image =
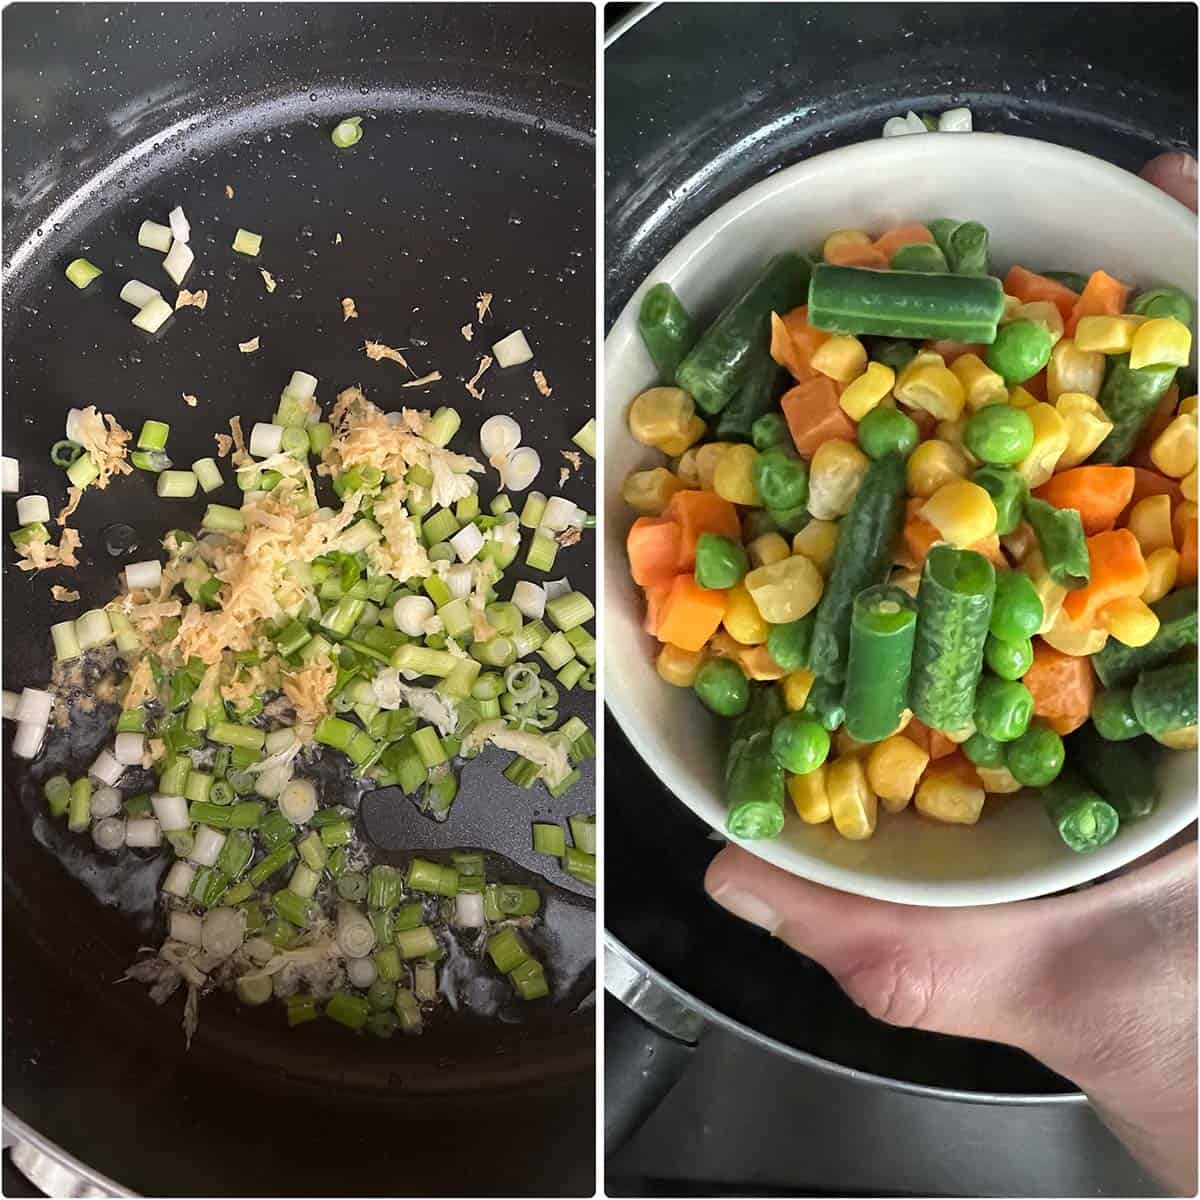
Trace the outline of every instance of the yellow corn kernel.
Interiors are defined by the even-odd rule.
[[[1144,556],[1148,574],[1148,582],[1140,598],[1145,604],[1152,604],[1161,599],[1174,589],[1178,574],[1180,555],[1171,545],[1161,547]]]
[[[699,486],[704,490],[713,490],[716,469],[725,452],[737,443],[719,442],[711,442],[696,448],[695,467],[699,482]]]
[[[769,632],[769,625],[762,615],[751,593],[744,582],[728,590],[726,594],[726,607],[721,623],[733,639],[742,645],[758,645],[766,642]]]
[[[1054,346],[1046,370],[1046,392],[1048,401],[1054,405],[1063,393],[1085,394],[1094,398],[1098,395],[1103,382],[1106,367],[1105,356],[1097,351],[1086,351],[1079,348],[1074,339],[1064,338]]]
[[[1037,398],[1021,385],[1015,385],[1010,389],[1008,402],[1011,406],[1024,409],[1030,408],[1038,403]]]
[[[836,230],[826,237],[822,247],[822,257],[828,261],[831,255],[836,253],[840,250],[852,247],[870,246],[874,240],[866,232],[855,229]]]
[[[763,566],[789,557],[792,552],[786,539],[778,532],[768,532],[752,540],[746,547],[751,564],[755,567]]]
[[[861,742],[851,736],[843,725],[836,733],[833,740],[833,751],[831,756],[836,758],[847,757],[863,753],[870,748],[871,743]]]
[[[784,678],[787,672],[774,661],[765,645],[743,647],[738,657],[738,661],[748,678],[758,681],[776,681]]]
[[[915,599],[918,593],[920,581],[920,572],[908,569],[896,569],[889,578],[890,584],[899,588]]]
[[[819,446],[810,462],[809,492],[807,507],[813,517],[826,520],[841,516],[849,511],[870,466],[870,459],[853,443],[839,439],[832,439]]]
[[[804,708],[815,677],[811,671],[802,668],[787,674],[782,683],[782,695],[785,705],[789,711],[799,711]]]
[[[1032,301],[1021,305],[1014,315],[1014,320],[1026,320],[1043,326],[1050,333],[1053,345],[1058,343],[1063,336],[1064,326],[1061,314],[1056,305],[1048,301]]]
[[[867,364],[865,371],[850,382],[839,398],[839,406],[854,421],[860,421],[886,398],[894,385],[896,377],[893,369],[881,363],[872,362]]]
[[[870,788],[861,757],[852,756],[827,763],[825,784],[831,815],[835,826],[840,834],[850,840],[862,840],[870,837],[876,830],[878,809],[877,797]]]
[[[1052,625],[1041,633],[1043,640],[1061,653],[1074,657],[1085,657],[1099,652],[1104,646],[1110,636],[1108,630],[1100,626],[1077,624],[1071,620],[1065,609],[1060,609]]]
[[[1014,320],[1017,310],[1021,307],[1022,301],[1017,297],[1004,293],[1002,299],[1003,307],[998,323],[1001,324],[1006,324]]]
[[[805,556],[815,565],[823,576],[827,576],[831,568],[838,537],[838,526],[835,522],[826,520],[812,520],[792,538],[792,553]]]
[[[666,507],[672,495],[683,487],[681,481],[670,471],[662,467],[631,473],[625,480],[622,490],[622,497],[625,503],[640,513],[659,516]]]
[[[977,766],[975,769],[986,794],[1012,794],[1020,791],[1023,786],[1005,767],[986,768]]]
[[[1181,490],[1185,499],[1193,503],[1197,502],[1198,496],[1197,471],[1195,468],[1180,481]]]
[[[660,678],[673,686],[684,688],[694,684],[697,675],[707,656],[704,650],[693,652],[665,643],[656,658],[656,670]]]
[[[1129,315],[1119,316],[1085,316],[1078,321],[1074,336],[1075,346],[1086,352],[1096,352],[1111,355],[1131,352],[1134,341],[1134,337],[1141,323],[1139,318]]]
[[[955,479],[942,485],[920,509],[920,516],[936,528],[944,539],[959,548],[965,548],[995,533],[997,516],[993,500],[988,492],[978,484],[962,479]]]
[[[1145,497],[1137,502],[1130,511],[1126,524],[1128,528],[1134,535],[1145,558],[1161,548],[1175,548],[1175,539],[1172,527],[1172,507],[1170,495],[1160,494]]]
[[[700,448],[690,448],[683,453],[674,464],[674,472],[684,488],[693,489],[698,489],[702,486],[697,466],[697,461]]]
[[[965,429],[968,418],[964,415],[953,421],[939,421],[936,425],[934,431],[935,438],[951,445],[962,451],[970,464],[973,457],[964,445]]]
[[[963,452],[954,446],[937,438],[919,443],[909,458],[907,464],[907,490],[913,496],[928,499],[943,485],[956,479],[965,479],[970,467]]]
[[[1184,543],[1187,530],[1189,526],[1195,526],[1197,522],[1198,507],[1196,502],[1184,500],[1177,505],[1172,520],[1172,525],[1176,548],[1181,549]]]
[[[986,365],[980,357],[972,353],[958,356],[949,368],[963,386],[966,408],[972,412],[992,404],[1008,402],[1008,392],[1002,377]]]
[[[760,506],[762,502],[754,477],[754,468],[759,452],[752,446],[739,444],[730,447],[719,457],[713,478],[713,489],[718,495],[732,503],[750,506]]]
[[[1033,529],[1027,522],[1022,521],[1013,531],[1001,538],[1001,544],[1006,554],[1014,561],[1020,563],[1038,544]]]
[[[1194,750],[1198,748],[1198,729],[1197,725],[1192,725],[1158,735],[1154,738],[1165,747],[1175,750]]]
[[[794,555],[781,561],[757,568],[747,574],[743,582],[763,620],[771,624],[784,624],[801,618],[816,606],[822,594],[824,582],[814,563],[800,555]]]
[[[683,454],[703,436],[707,428],[705,423],[699,416],[693,416],[687,423],[685,427],[678,435],[662,439],[658,444],[658,448],[668,455],[677,456]]]
[[[1173,317],[1146,320],[1137,327],[1129,351],[1129,367],[1134,369],[1150,365],[1167,365],[1181,367],[1188,365],[1191,348],[1191,333],[1186,325]]]
[[[1044,636],[1047,631],[1053,627],[1062,609],[1068,589],[1053,580],[1048,573],[1040,547],[1034,538],[1033,545],[1027,554],[1019,560],[1022,571],[1028,575],[1036,590],[1043,605],[1043,622],[1038,632]]]
[[[868,359],[867,351],[858,338],[850,335],[835,335],[828,338],[813,352],[810,362],[813,369],[842,384],[848,384],[864,372]]]
[[[1138,597],[1128,596],[1114,599],[1100,609],[1097,615],[1099,622],[1117,641],[1134,648],[1145,645],[1158,633],[1160,622],[1158,616]]]
[[[954,770],[940,770],[936,764],[925,774],[916,791],[915,804],[917,811],[928,817],[942,822],[972,825],[977,822],[983,810],[985,795],[983,787]]]
[[[631,404],[628,414],[628,422],[631,435],[640,443],[660,448],[664,442],[685,434],[695,414],[692,397],[682,389],[673,387],[655,387],[640,393]],[[686,446],[675,453],[682,453]]]
[[[787,782],[788,792],[797,815],[807,824],[819,824],[830,820],[832,815],[826,785],[827,766],[823,763],[820,767],[804,775],[789,775]]]
[[[888,813],[900,812],[909,804],[919,781],[929,762],[929,754],[905,736],[894,735],[875,745],[867,756],[866,768],[869,785]]]
[[[1063,392],[1053,403],[1066,428],[1068,441],[1066,450],[1061,455],[1056,465],[1056,470],[1064,470],[1084,463],[1105,439],[1113,428],[1113,423],[1093,396],[1079,392]]]
[[[1196,395],[1192,395],[1180,401],[1177,410],[1177,415],[1196,414],[1198,399]]]
[[[1061,415],[1050,404],[1036,403],[1025,409],[1034,426],[1034,445],[1029,455],[1014,468],[1026,481],[1032,490],[1049,480],[1068,445],[1069,437],[1066,425]]]
[[[911,363],[897,381],[893,390],[896,397],[902,404],[928,412],[939,420],[956,420],[961,414],[965,405],[965,393],[962,383],[952,371],[943,365],[930,364],[913,369]]]
[[[1175,479],[1181,479],[1197,469],[1197,417],[1194,413],[1174,417],[1152,444],[1149,452],[1152,462],[1163,474]]]

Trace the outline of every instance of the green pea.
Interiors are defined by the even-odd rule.
[[[1034,722],[1021,736],[1005,746],[1005,765],[1014,778],[1025,787],[1042,787],[1052,782],[1062,770],[1065,754],[1062,739],[1053,729],[1041,722]]]
[[[785,624],[771,625],[768,636],[767,649],[771,658],[781,669],[790,672],[807,667],[816,614],[814,610],[802,618]]]
[[[962,752],[976,766],[995,769],[1003,767],[1005,758],[1005,747],[1003,743],[977,731],[962,744]]]
[[[740,666],[733,659],[713,658],[706,662],[698,672],[693,686],[696,693],[704,705],[719,716],[734,717],[741,715],[750,703],[750,685]]]
[[[1031,639],[1023,638],[1009,641],[989,634],[985,643],[984,660],[988,668],[998,677],[1005,680],[1018,680],[1031,668],[1033,660],[1033,649]]]
[[[809,476],[807,465],[796,454],[783,446],[777,445],[759,454],[754,463],[754,481],[766,508],[774,510],[791,510],[804,505],[808,498]]]
[[[749,568],[746,552],[740,543],[725,536],[705,531],[698,538],[696,548],[695,579],[700,588],[725,589],[733,587],[742,581]]]
[[[987,490],[992,498],[997,515],[997,535],[1004,536],[1014,531],[1023,519],[1023,507],[1028,494],[1028,485],[1022,476],[1011,467],[997,466],[985,466],[973,472],[972,481]]]
[[[1184,292],[1174,287],[1161,287],[1139,293],[1131,307],[1132,312],[1152,319],[1161,318],[1173,318],[1188,326],[1192,323],[1194,308],[1193,300]]]
[[[1033,422],[1025,411],[1008,404],[994,404],[982,408],[969,418],[964,429],[964,441],[968,450],[983,463],[991,465],[1011,465],[1021,462],[1031,452],[1034,442]]]
[[[785,510],[772,508],[767,510],[775,530],[790,537],[797,533],[807,525],[811,519],[805,503]]]
[[[825,762],[830,748],[830,738],[828,732],[818,723],[797,713],[791,713],[784,717],[776,724],[772,734],[772,750],[777,761],[789,772],[795,774],[806,774],[815,770]]]
[[[1029,320],[1022,319],[1000,326],[995,339],[988,350],[988,365],[1003,377],[1007,386],[1024,383],[1044,368],[1048,363],[1054,340],[1046,327]]]
[[[1023,571],[1015,569],[999,572],[997,576],[992,610],[989,622],[989,631],[998,638],[1012,642],[1030,638],[1038,632],[1042,625],[1044,617],[1044,606],[1034,584]]]
[[[976,691],[974,715],[974,723],[977,731],[998,742],[1011,742],[1026,732],[1033,714],[1033,696],[1021,682],[988,677],[981,678]]]
[[[751,428],[751,436],[754,446],[761,451],[766,451],[777,445],[787,446],[792,444],[789,428],[783,414],[776,412],[770,412],[756,419]]]
[[[890,367],[898,374],[916,357],[917,350],[914,344],[905,340],[876,337],[868,339],[870,359]]]
[[[1144,731],[1133,710],[1131,688],[1114,688],[1101,692],[1094,698],[1091,711],[1092,723],[1101,737],[1111,741],[1125,741],[1141,735]]]
[[[920,441],[920,429],[908,415],[894,408],[876,407],[864,416],[858,427],[858,438],[863,452],[873,460],[878,460],[895,450],[907,459]]]
[[[776,521],[766,509],[756,508],[746,512],[742,520],[742,530],[744,541],[748,544],[763,534],[779,531]]]

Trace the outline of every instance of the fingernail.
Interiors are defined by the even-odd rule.
[[[729,912],[740,919],[757,926],[773,934],[778,926],[780,919],[773,907],[759,896],[730,882],[723,882],[711,894],[712,898]]]

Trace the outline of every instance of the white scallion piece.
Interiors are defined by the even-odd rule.
[[[78,657],[83,652],[79,644],[74,620],[67,620],[51,625],[50,630],[55,652],[55,661],[60,662],[65,662]]]
[[[500,472],[503,487],[509,491],[524,491],[533,483],[541,469],[541,461],[537,451],[529,447],[519,447],[509,455]]]
[[[181,206],[176,206],[169,214],[168,219],[174,241],[187,244],[190,240],[190,225]]]
[[[459,892],[455,899],[455,905],[454,924],[460,928],[473,929],[482,928],[485,923],[485,918],[482,893],[474,892]]]
[[[252,428],[248,446],[250,455],[259,458],[265,458],[270,457],[280,452],[284,429],[282,425],[263,422],[257,422]]]
[[[124,571],[127,588],[131,591],[139,589],[155,590],[159,588],[162,576],[162,564],[157,559],[128,564]]]
[[[26,687],[22,691],[14,718],[19,722],[45,726],[49,723],[55,699],[52,694],[41,689]]]
[[[170,227],[147,219],[140,225],[137,237],[138,244],[144,247],[156,250],[165,255],[171,248],[173,237]]]
[[[515,449],[521,444],[521,426],[511,417],[500,414],[487,419],[480,428],[480,443],[482,451],[494,468],[501,470],[504,463]]]
[[[278,799],[291,782],[293,773],[292,764],[288,763],[270,767],[258,773],[255,780],[255,793],[266,799]]]
[[[163,262],[163,268],[177,286],[181,286],[194,261],[194,254],[186,243],[182,241],[174,241]]]
[[[168,871],[161,888],[164,893],[182,898],[186,896],[190,890],[196,871],[192,865],[182,860],[177,860]]]
[[[322,875],[302,862],[296,865],[288,882],[288,889],[304,899],[310,899],[314,896]]]
[[[26,759],[34,759],[40,751],[43,742],[47,726],[43,723],[31,722],[18,722],[17,729],[13,739],[12,748],[14,756]]]
[[[95,820],[100,820],[116,816],[120,812],[122,802],[120,793],[112,786],[103,786],[94,790],[91,797],[90,806],[91,817]]]
[[[220,489],[224,482],[220,469],[215,459],[208,457],[194,461],[191,468],[205,494]]]
[[[190,828],[190,822],[187,800],[182,796],[155,794],[151,797],[151,805],[158,823],[164,832],[175,832]]]
[[[117,734],[114,743],[114,757],[121,763],[127,766],[133,766],[140,765],[144,753],[145,735],[138,732],[123,732]]]
[[[338,904],[336,942],[344,957],[353,959],[366,957],[374,950],[376,942],[375,932],[368,918],[356,905],[343,901]]]
[[[938,121],[938,131],[943,132],[970,132],[974,129],[971,109],[964,107],[948,110],[940,115]]]
[[[267,756],[272,756],[289,751],[298,739],[294,726],[285,726],[267,733],[264,744],[264,749]]]
[[[201,917],[193,913],[182,911],[175,911],[170,914],[168,936],[172,940],[199,947],[202,943],[202,927],[203,923]]]
[[[311,400],[315,394],[318,383],[318,378],[304,371],[296,370],[292,374],[285,390],[286,394],[298,400],[305,401]]]
[[[910,110],[902,117],[895,117],[886,122],[883,128],[883,137],[901,136],[929,132],[921,117]]]
[[[125,845],[126,837],[126,823],[123,817],[117,816],[110,816],[95,821],[91,830],[94,844],[98,849],[108,852],[114,852],[121,849]],[[93,817],[95,812],[93,804]]]
[[[126,845],[130,847],[145,848],[154,848],[161,844],[162,838],[162,830],[156,818],[136,818],[126,821]]]
[[[196,831],[191,851],[187,856],[189,861],[198,866],[214,866],[219,855],[225,843],[226,836],[223,832],[201,824]]]
[[[65,437],[72,441],[81,442],[84,425],[83,413],[81,409],[71,407],[67,412],[65,424]]]
[[[0,456],[0,491],[6,494],[17,493],[20,488],[20,470],[18,460],[10,456]]]
[[[522,330],[517,330],[503,338],[492,346],[492,353],[499,367],[504,368],[522,364],[531,360],[533,356],[532,350]]]
[[[364,990],[369,988],[375,981],[378,973],[376,965],[373,959],[368,957],[350,959],[346,969],[348,979],[352,986]]]
[[[307,823],[316,812],[318,798],[316,789],[310,781],[303,779],[293,779],[279,792],[278,805],[280,810],[290,823],[300,825]]]
[[[213,908],[203,917],[201,946],[209,954],[221,959],[228,957],[241,947],[245,936],[245,915],[240,910],[227,906]]]
[[[559,596],[564,595],[574,590],[568,579],[564,576],[562,579],[554,580],[548,580],[543,586],[546,594],[547,600],[552,600]]]
[[[156,333],[173,314],[173,308],[160,296],[156,296],[140,309],[131,322],[137,327],[151,334]]]
[[[121,300],[140,310],[156,298],[162,299],[160,291],[138,280],[134,279],[128,281],[122,288],[119,294]]]
[[[393,618],[396,628],[401,632],[411,637],[421,637],[424,625],[434,614],[435,608],[431,600],[425,596],[406,596],[397,600],[393,607]]]
[[[38,522],[46,523],[50,522],[50,512],[48,500],[44,495],[31,494],[18,498],[16,506],[16,514],[17,522],[22,525]]]
[[[483,534],[475,523],[467,523],[448,540],[462,563],[469,563],[477,556],[484,544]]]
[[[236,232],[232,247],[235,252],[251,256],[258,256],[261,248],[262,240],[262,235],[240,228]]]
[[[559,532],[569,527],[581,527],[583,523],[583,514],[574,502],[560,496],[553,496],[548,500],[540,523],[543,527]]]
[[[516,583],[512,595],[512,602],[526,619],[531,621],[541,619],[544,615],[547,596],[544,588],[529,581],[521,580]]]
[[[2,694],[2,713],[3,719],[12,720],[16,720],[18,711],[20,704],[20,694],[5,689]]]
[[[107,612],[103,609],[93,609],[81,615],[76,621],[76,634],[81,649],[85,651],[113,640],[115,636]]]
[[[124,773],[126,766],[119,762],[110,750],[104,749],[90,767],[88,772],[90,776],[111,787],[116,785]]]
[[[473,581],[473,573],[467,564],[457,563],[449,566],[444,578],[453,599],[465,599],[470,593]]]

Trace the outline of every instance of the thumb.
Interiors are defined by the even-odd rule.
[[[1197,208],[1197,160],[1189,154],[1181,152],[1167,152],[1148,161],[1139,173],[1142,178],[1163,190],[1195,212]]]

